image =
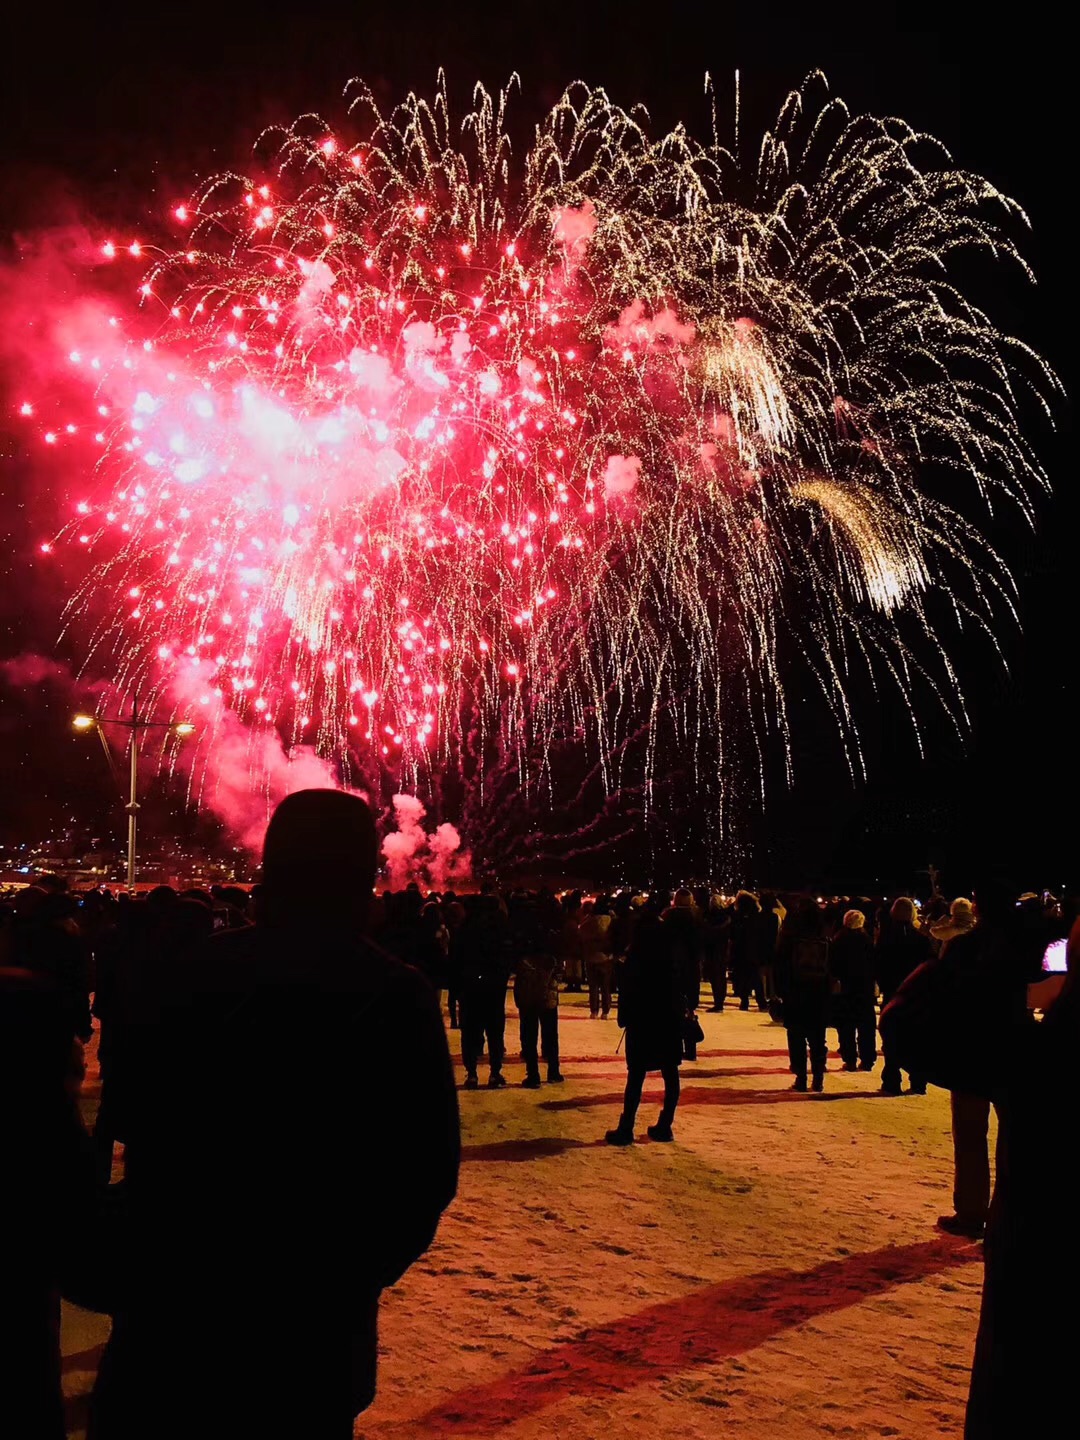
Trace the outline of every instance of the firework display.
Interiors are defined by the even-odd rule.
[[[1043,474],[1017,423],[1020,397],[1045,395],[1055,382],[1025,346],[996,330],[951,278],[954,255],[979,249],[1018,263],[1015,205],[898,120],[853,117],[814,80],[790,97],[750,166],[713,136],[650,135],[644,115],[616,108],[602,91],[572,86],[520,154],[508,139],[508,98],[476,90],[473,110],[456,120],[444,91],[383,113],[360,83],[350,86],[348,134],[311,116],[261,138],[250,174],[217,175],[162,217],[155,234],[101,236],[100,262],[132,274],[128,309],[84,293],[56,327],[66,398],[27,397],[22,409],[43,444],[61,452],[75,510],[42,551],[85,551],[71,615],[84,615],[95,665],[208,720],[201,743],[211,748],[222,715],[416,787],[430,774],[462,767],[466,730],[490,735],[525,768],[544,770],[553,737],[576,733],[613,788],[622,744],[681,706],[687,734],[717,722],[736,695],[751,730],[787,735],[781,637],[794,636],[858,752],[844,677],[880,656],[900,678],[930,595],[944,593],[958,616],[987,626],[1010,580],[971,518],[980,500],[1007,493],[1026,513]],[[646,742],[646,772],[664,762]]]

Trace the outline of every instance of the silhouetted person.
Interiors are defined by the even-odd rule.
[[[608,900],[602,896],[592,903],[584,906],[579,931],[589,993],[591,1018],[608,1018],[611,1006],[614,959],[611,944],[612,917]]]
[[[759,971],[761,991],[765,1001],[765,1008],[771,1011],[777,998],[775,983],[775,959],[782,917],[782,909],[778,897],[770,892],[763,892],[760,897],[761,909],[761,928],[759,962]]]
[[[526,1069],[523,1087],[533,1089],[542,1086],[537,1043],[540,1036],[549,1083],[561,1083],[563,1079],[559,1067],[557,946],[558,932],[537,901],[527,897],[516,902],[511,917],[511,931],[514,960],[514,997],[519,1013],[519,1028],[522,1056]]]
[[[704,950],[703,963],[704,973],[710,984],[713,1001],[711,1013],[722,1013],[725,1007],[728,970],[727,966],[728,944],[731,917],[718,895],[713,895],[710,900],[707,912],[704,918],[703,941]]]
[[[78,1115],[76,1096],[82,1072],[81,1044],[72,1040],[70,1015],[64,995],[45,977],[20,968],[0,968],[0,1153],[4,1158],[0,1205],[0,1229],[4,1244],[3,1274],[0,1283],[0,1434],[13,1440],[64,1440],[60,1345],[60,1286],[65,1277],[65,1258],[89,1243],[93,1174],[89,1142]]]
[[[875,967],[884,1009],[908,976],[933,956],[933,947],[928,937],[918,927],[914,902],[908,897],[902,896],[895,899],[884,921],[875,950]],[[883,1032],[884,1065],[882,1075],[881,1094],[896,1096],[901,1095],[902,1083],[901,1068],[892,1051],[887,1035]],[[923,1074],[909,1072],[910,1094],[926,1094],[926,1078]]]
[[[458,983],[462,1061],[466,1071],[465,1088],[474,1090],[479,1084],[477,1068],[486,1040],[490,1067],[488,1088],[502,1088],[506,1084],[502,1071],[505,1048],[506,994],[510,971],[509,934],[507,920],[495,895],[482,893],[474,898],[465,919],[453,938],[455,969]]]
[[[673,949],[678,980],[684,1003],[683,1053],[686,1060],[697,1060],[697,1028],[696,1013],[700,1000],[700,988],[705,949],[705,937],[704,926],[697,911],[692,893],[687,888],[680,888],[674,895],[672,905],[665,910],[662,917],[669,943]]]
[[[617,1127],[606,1134],[607,1143],[620,1146],[634,1143],[634,1124],[647,1072],[659,1070],[664,1077],[664,1103],[656,1124],[647,1128],[650,1138],[659,1141],[673,1140],[672,1125],[680,1093],[679,1069],[683,1048],[683,1027],[688,1014],[688,1002],[674,934],[648,904],[641,911],[619,980],[618,1023],[625,1030],[627,1075],[622,1114]]]
[[[140,1027],[156,1022],[163,1000],[186,982],[186,964],[213,932],[215,914],[201,899],[181,898],[169,887],[159,886],[126,910],[123,924],[99,947],[93,1012],[99,1023],[98,1061],[101,1077],[101,1094],[93,1134],[100,1178],[107,1184],[111,1173],[114,1142],[123,1127],[127,1054],[140,1052]],[[143,1083],[143,1076],[136,1074],[135,1084]]]
[[[449,935],[443,920],[441,906],[436,900],[430,900],[424,904],[419,916],[417,944],[412,962],[426,975],[436,993],[441,1008],[442,992],[447,982],[447,958]]]
[[[582,904],[580,892],[575,891],[563,898],[564,919],[560,941],[560,958],[568,994],[581,992],[584,975],[584,955],[579,927],[582,917]]]
[[[831,943],[829,960],[831,976],[839,988],[833,996],[833,1013],[844,1070],[873,1071],[877,1056],[877,1035],[875,1005],[874,955],[872,943],[865,929],[865,917],[859,909],[850,909],[844,914],[842,928]]]
[[[989,1121],[991,1106],[1000,1091],[1007,1091],[1016,1061],[1025,1048],[1031,1023],[1027,1007],[1027,983],[1041,974],[1042,934],[1029,939],[1014,901],[1015,889],[994,881],[977,887],[977,925],[950,940],[944,950],[907,977],[881,1019],[881,1030],[889,1048],[909,1070],[950,1091],[954,1154],[953,1214],[939,1217],[938,1226],[947,1232],[977,1239],[982,1235],[990,1203]]]
[[[740,1001],[740,1010],[749,1011],[751,994],[755,994],[759,1009],[767,1010],[767,1001],[763,992],[761,975],[763,930],[760,906],[757,897],[748,891],[740,890],[735,898],[729,934],[729,962],[733,987]]]
[[[824,933],[823,915],[813,898],[803,897],[793,914],[787,916],[780,933],[776,964],[776,977],[782,1000],[791,1069],[795,1077],[793,1088],[801,1093],[807,1090],[807,1059],[809,1055],[813,1091],[822,1092],[827,1058],[826,1031],[830,998],[829,943]]]
[[[996,1095],[1000,1121],[997,1175],[985,1239],[985,1281],[964,1435],[966,1440],[1013,1440],[1017,1436],[1047,1437],[1071,1434],[1076,1419],[1076,1299],[1080,1289],[1080,1232],[1074,1207],[1077,1179],[1075,1138],[1080,1127],[1080,1083],[1077,1061],[1080,1045],[1080,923],[1070,937],[1067,980],[1058,1000],[1047,1005],[1044,1021],[1025,1029],[1025,1038]]]
[[[72,898],[58,888],[33,885],[17,893],[13,901],[13,917],[8,940],[9,963],[41,976],[61,1002],[72,1036],[86,1042],[92,1033],[89,994],[89,954],[74,922],[75,906]]]
[[[212,937],[192,964],[187,984],[143,1031],[142,1055],[130,1058],[133,1083],[125,1107],[128,1266],[93,1398],[90,1433],[94,1440],[178,1440],[196,1436],[227,1440],[345,1440],[375,1392],[378,1297],[425,1251],[455,1190],[460,1152],[456,1095],[441,1016],[427,980],[362,938],[377,860],[373,822],[364,801],[339,791],[293,793],[278,806],[267,832],[256,925]],[[183,1062],[169,1052],[176,1033],[183,1033]]]

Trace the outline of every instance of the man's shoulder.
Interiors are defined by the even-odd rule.
[[[359,936],[344,947],[336,944],[322,951],[313,936],[310,944],[283,945],[280,937],[260,926],[250,926],[210,936],[193,958],[190,978],[194,989],[247,989],[251,984],[277,983],[285,986],[315,984],[321,991],[370,991],[374,989],[400,994],[411,993],[421,995],[431,988],[422,972],[401,960],[367,937]]]

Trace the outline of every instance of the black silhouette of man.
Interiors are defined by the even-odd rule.
[[[277,1437],[347,1440],[358,1413],[374,1398],[378,1299],[431,1244],[440,1216],[455,1194],[460,1146],[457,1102],[447,1042],[434,992],[423,975],[382,952],[362,936],[377,862],[374,825],[366,803],[342,792],[308,789],[285,798],[269,822],[255,926],[211,937],[193,963],[183,993],[172,995],[118,1062],[127,1066],[126,1169],[123,1285],[93,1401],[90,1434],[96,1440]]]

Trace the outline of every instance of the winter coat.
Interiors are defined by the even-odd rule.
[[[996,1100],[1011,1084],[1017,1054],[1030,1020],[1026,1006],[1026,957],[1008,930],[980,925],[966,935],[953,940],[941,956],[932,957],[904,979],[892,1000],[883,1008],[880,1024],[882,1035],[901,1067],[943,1088]]]
[[[378,1299],[432,1242],[441,1212],[455,1194],[459,1154],[456,1091],[443,1023],[433,991],[423,976],[360,938],[256,927],[213,937],[193,962],[186,987],[167,997],[156,1024],[146,1025],[125,1135],[127,1210],[123,1236],[132,1256],[94,1398],[102,1435],[130,1440],[145,1433],[148,1413],[161,1440],[262,1434],[320,1437],[351,1433],[351,1420],[374,1396]],[[284,1044],[289,1082],[267,1093],[268,1064]],[[178,1034],[183,1036],[184,1065],[168,1064]],[[250,1377],[272,1375],[274,1384],[254,1385]],[[183,1386],[173,1383],[183,1354]]]
[[[627,911],[613,916],[608,936],[612,955],[617,961],[627,954],[634,933],[635,923],[632,912]]]
[[[806,915],[796,912],[787,916],[780,931],[775,964],[775,977],[778,990],[785,1003],[826,1003],[831,986],[830,945],[823,932],[823,924],[819,914]]]
[[[890,920],[875,948],[875,964],[876,978],[884,1000],[888,1001],[896,992],[904,980],[933,955],[933,947],[927,935],[917,929]]]
[[[705,935],[703,923],[691,908],[675,906],[666,911],[662,923],[674,953],[678,982],[685,1010],[696,1011],[699,1002],[701,977],[705,951]]]
[[[966,1440],[1009,1440],[1016,1435],[1055,1436],[1068,1434],[1076,1416],[1075,1302],[1080,1289],[1080,1227],[1077,1220],[1076,1138],[1080,1130],[1080,1082],[1076,1056],[1080,1053],[1080,993],[1075,975],[1042,1022],[1027,1029],[1009,1085],[998,1101],[1000,1122],[996,1181],[985,1240],[985,1278],[964,1435]]]
[[[558,937],[535,904],[527,901],[516,908],[510,921],[510,942],[514,960],[514,1000],[519,1010],[537,1010],[554,1008],[558,1003],[558,966],[557,955]]]
[[[521,957],[516,961],[513,988],[514,1000],[519,1011],[531,1011],[557,1008],[559,1000],[556,958],[551,952]]]
[[[610,965],[613,959],[611,949],[610,933],[612,922],[612,916],[592,913],[585,916],[578,927],[584,958],[586,965]]]
[[[687,1011],[685,991],[679,971],[679,952],[667,923],[647,913],[638,920],[633,940],[620,973],[618,1009],[618,1022],[626,1031],[626,1060],[630,1069],[657,1070],[680,1064],[683,1048],[683,1027]]]
[[[0,1370],[0,1436],[32,1440],[64,1440],[60,1345],[60,1287],[95,1247],[93,1155],[74,1098],[74,1081],[82,1050],[72,1044],[71,1017],[61,996],[46,980],[23,969],[0,968],[0,1145],[6,1160],[0,1205],[5,1241],[3,1281],[0,1285]]]
[[[742,994],[750,989],[757,977],[758,968],[761,962],[762,937],[761,914],[754,908],[741,909],[737,907],[732,917],[729,935],[729,964],[736,993]]]
[[[875,970],[874,949],[870,938],[862,928],[855,929],[844,927],[830,945],[829,960],[830,974],[839,986],[839,993],[846,997],[862,1000],[873,999],[875,987]]]
[[[781,915],[775,910],[764,909],[761,913],[760,920],[761,931],[760,936],[760,947],[759,963],[764,966],[774,964],[781,923]]]
[[[583,947],[577,916],[568,913],[563,920],[558,940],[559,955],[566,978],[573,983],[579,982],[583,974]]]
[[[510,935],[508,923],[497,902],[491,897],[481,896],[453,937],[453,971],[460,994],[467,997],[493,996],[505,992],[511,968]]]

